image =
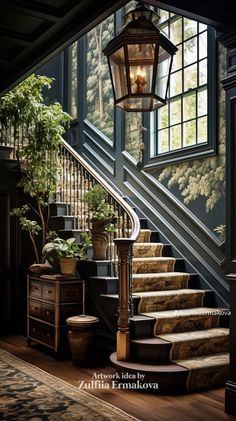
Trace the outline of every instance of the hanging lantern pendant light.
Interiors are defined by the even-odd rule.
[[[115,104],[126,111],[152,111],[166,104],[167,93],[173,57],[177,49],[165,35],[157,25],[160,18],[157,14],[142,4],[138,4],[136,8],[125,15],[124,18],[125,25],[119,33],[108,43],[103,52],[107,56],[112,84]]]

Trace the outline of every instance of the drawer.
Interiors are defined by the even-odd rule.
[[[32,297],[42,298],[41,297],[42,292],[41,283],[38,281],[30,279],[29,284],[29,295]]]
[[[72,316],[79,315],[82,313],[82,303],[78,303],[80,304],[60,305],[59,310],[59,324],[66,324],[66,320],[67,318]]]
[[[41,302],[40,302],[30,299],[29,302],[29,315],[30,315],[37,318],[41,318]]]
[[[72,302],[82,301],[82,283],[74,284],[68,284],[68,286],[65,282],[65,284],[62,284],[60,290],[60,301],[61,303]]]
[[[52,284],[43,284],[42,287],[42,298],[45,300],[54,302],[56,297],[56,286]]]
[[[44,320],[54,324],[55,322],[55,307],[52,305],[47,304],[43,303],[42,304],[41,316],[42,320]]]
[[[52,327],[37,321],[30,319],[29,320],[29,336],[33,339],[39,340],[41,342],[51,346],[54,347],[55,341],[54,332],[54,328]]]

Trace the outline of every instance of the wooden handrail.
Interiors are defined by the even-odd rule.
[[[140,224],[138,216],[134,211],[127,203],[86,161],[67,143],[63,141],[64,148],[85,168],[88,173],[90,173],[97,182],[102,185],[105,189],[125,211],[129,217],[131,224],[130,231],[130,235],[125,238],[116,238],[114,241],[117,247],[118,260],[119,264],[119,311],[117,339],[117,360],[128,361],[130,356],[130,342],[129,323],[130,315],[132,315],[132,247],[134,242],[136,241],[140,231]]]
[[[91,228],[90,222],[86,218],[86,208],[83,199],[83,193],[97,182],[108,192],[108,196],[110,203],[118,214],[117,233],[118,238],[114,239],[117,249],[119,268],[119,281],[120,285],[119,292],[119,312],[117,342],[117,356],[118,360],[128,360],[130,351],[129,330],[129,320],[132,313],[132,284],[131,280],[132,272],[132,247],[138,236],[140,229],[140,225],[138,216],[130,206],[83,158],[66,142],[62,140],[59,156],[61,171],[60,175],[59,186],[60,200],[69,203],[74,210],[74,214],[76,222],[76,227],[82,230]],[[12,129],[10,126],[6,132],[2,131],[2,135],[0,138],[0,145],[5,146],[9,146],[13,148],[13,155],[15,159],[27,143],[27,139],[22,134],[16,142],[12,133]]]
[[[81,163],[82,166],[96,179],[98,183],[102,185],[116,201],[118,203],[119,203],[129,216],[131,221],[131,232],[129,238],[131,242],[135,242],[139,234],[140,228],[140,224],[139,219],[137,215],[127,202],[102,178],[72,147],[65,141],[63,139],[62,144],[66,150],[67,149],[74,158]]]

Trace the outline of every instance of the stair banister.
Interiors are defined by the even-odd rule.
[[[119,280],[120,284],[119,293],[119,312],[117,342],[117,356],[118,360],[128,360],[130,347],[129,338],[129,319],[132,312],[132,286],[131,282],[132,264],[132,246],[139,234],[140,226],[138,216],[128,204],[82,157],[66,142],[63,139],[60,148],[59,158],[61,171],[59,177],[59,186],[60,200],[68,203],[73,208],[76,222],[76,228],[83,231],[91,228],[91,221],[85,219],[86,211],[86,207],[82,198],[87,189],[97,183],[103,186],[108,193],[109,202],[118,214],[117,237],[114,241],[117,247],[119,267]],[[15,142],[12,132],[12,127],[8,128],[7,132],[3,131],[4,127],[0,126],[1,132],[0,145],[11,147],[13,150],[12,154],[15,159],[19,156],[19,151],[22,151],[27,143],[27,138],[23,135],[23,129],[19,133],[19,140]],[[44,159],[48,159],[47,152]]]
[[[132,315],[132,284],[131,280],[132,274],[132,247],[139,234],[140,228],[140,224],[138,216],[122,197],[95,171],[68,143],[64,141],[62,143],[63,148],[70,153],[95,180],[102,185],[112,198],[119,204],[129,217],[129,221],[131,226],[127,225],[128,228],[125,234],[129,236],[123,239],[122,237],[114,239],[117,249],[119,268],[119,310],[117,341],[117,360],[128,361],[130,354],[130,342],[129,323],[130,315]]]

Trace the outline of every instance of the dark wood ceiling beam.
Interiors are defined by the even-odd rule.
[[[17,44],[19,44],[23,45],[27,47],[28,46],[33,42],[33,38],[30,37],[30,36],[20,33],[16,31],[9,30],[1,28],[0,29],[0,36],[2,36],[5,38],[10,38],[16,41]]]
[[[29,3],[23,2],[21,2],[20,6],[18,3],[10,1],[8,2],[3,1],[0,5],[0,8],[3,9],[16,12],[20,14],[22,14],[26,16],[30,16],[42,19],[45,19],[50,21],[56,23],[60,21],[64,15],[64,11],[63,14],[59,9],[39,6],[33,2]]]
[[[35,24],[35,26],[27,36],[34,38],[33,42],[21,50],[17,48],[17,42],[19,39],[13,42],[12,51],[17,51],[10,57],[11,61],[7,66],[0,68],[0,95],[1,95],[25,77],[87,32],[119,8],[129,2],[126,0],[105,0],[101,1],[97,0],[68,0],[64,1],[61,7],[53,7],[40,3],[40,0],[33,1],[27,0],[1,0],[0,5],[2,22],[4,23],[4,9],[9,20],[9,10],[22,15],[22,22],[29,20],[31,15],[42,19],[42,26]],[[214,26],[221,31],[226,28],[236,25],[236,14],[232,10],[232,4],[227,0],[201,0],[197,1],[193,0],[167,0],[163,1],[153,0],[147,0],[147,3],[164,8],[191,18],[198,19],[203,22]],[[2,35],[6,36],[6,31],[9,30],[8,37],[12,36],[12,40],[15,40],[14,26],[8,25],[5,27],[3,23]],[[4,52],[4,36],[2,42],[2,52]],[[27,38],[21,42],[28,42]],[[16,45],[16,49],[14,50],[14,42]],[[11,29],[13,32],[11,36]]]
[[[65,16],[61,22],[55,23],[51,29],[43,34],[30,46],[11,62],[10,68],[1,75],[0,72],[0,96],[4,94],[9,89],[17,84],[25,77],[37,69],[41,65],[47,61],[52,57],[61,51],[96,25],[107,17],[116,10],[126,4],[128,0],[119,0],[115,2],[112,0],[103,0],[103,2],[97,2],[95,8],[94,0],[81,0],[76,6]],[[6,80],[8,81],[6,86]]]

